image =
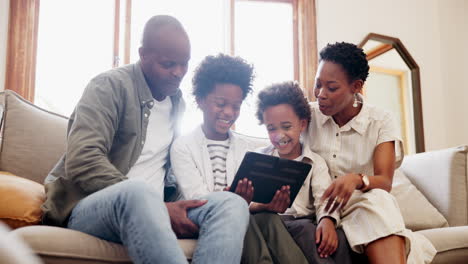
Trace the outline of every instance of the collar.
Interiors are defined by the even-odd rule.
[[[300,162],[311,163],[312,163],[314,159],[314,154],[311,150],[305,143],[301,143],[302,149],[302,154],[297,158],[301,158]],[[265,154],[271,155],[277,157],[279,157],[279,155],[277,150],[272,144],[265,149]]]
[[[146,105],[150,108],[152,108],[154,104],[153,101],[154,100],[152,96],[151,91],[147,83],[142,70],[141,65],[141,61],[138,61],[138,62],[134,64],[134,73],[135,71],[137,77],[136,79],[137,85],[136,85],[139,98],[141,107],[143,107]]]
[[[196,139],[198,142],[202,142],[202,144],[206,144],[207,140],[207,139],[203,131],[202,126],[204,124],[200,124],[199,126],[195,128],[195,135]],[[234,142],[237,139],[234,133],[230,130],[228,132],[228,139],[230,139],[231,145],[235,145]]]
[[[305,143],[303,143],[302,146],[302,160],[303,162],[312,163],[314,159],[314,152],[312,152],[311,148]]]
[[[357,132],[362,135],[364,134],[370,122],[369,117],[369,107],[364,101],[360,101],[362,102],[362,107],[360,112],[344,126],[349,125],[349,127],[353,129]]]
[[[369,107],[365,101],[361,99],[362,105],[362,107],[359,113],[340,129],[340,130],[344,131],[348,130],[352,128],[353,129],[357,132],[362,135],[364,134],[370,122],[369,117]],[[325,115],[317,108],[318,113],[317,118],[320,125],[323,126],[328,122],[332,122],[336,125],[335,121],[333,120],[332,116],[327,116]]]

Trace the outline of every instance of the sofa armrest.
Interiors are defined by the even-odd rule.
[[[447,220],[450,226],[468,225],[468,198],[467,191],[468,187],[467,180],[467,159],[468,145],[458,147],[416,154],[405,157],[401,169],[411,181],[425,196],[444,216]]]

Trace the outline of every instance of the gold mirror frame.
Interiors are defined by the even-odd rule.
[[[380,47],[367,54],[367,59],[370,60],[392,49],[396,50],[410,70],[411,76],[411,85],[413,114],[414,126],[414,140],[416,153],[424,152],[425,150],[423,122],[421,93],[420,80],[420,74],[419,67],[401,41],[397,38],[387,36],[374,33],[370,33],[359,43],[358,47],[363,48],[366,43],[370,40],[380,41],[385,44]]]

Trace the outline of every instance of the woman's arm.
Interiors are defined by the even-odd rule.
[[[395,168],[395,141],[390,141],[388,142],[384,142],[380,144],[375,148],[373,156],[374,176],[368,176],[369,180],[369,185],[362,191],[367,191],[371,189],[378,188],[385,190],[389,192],[391,190],[393,175]],[[362,177],[357,173],[350,173],[336,179],[325,192],[321,200],[323,202],[327,200],[325,210],[332,214],[337,208],[344,208],[349,200],[354,190],[364,188]]]
[[[373,156],[374,176],[368,176],[369,180],[369,186],[365,189],[368,190],[378,188],[385,190],[389,193],[391,191],[394,172],[395,170],[395,141],[385,142],[378,145],[375,149]],[[364,186],[361,179],[361,184],[356,188],[360,189]]]

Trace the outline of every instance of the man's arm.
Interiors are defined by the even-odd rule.
[[[115,167],[109,160],[108,155],[111,149],[113,140],[118,127],[119,119],[119,109],[122,105],[120,93],[123,92],[107,77],[103,76],[99,76],[92,80],[85,90],[83,95],[76,107],[69,124],[65,165],[66,177],[79,187],[86,193],[92,193],[125,179],[125,176],[119,171]]]

